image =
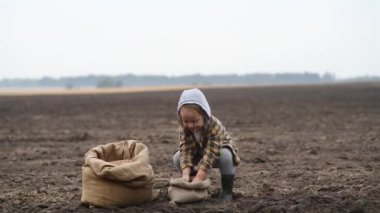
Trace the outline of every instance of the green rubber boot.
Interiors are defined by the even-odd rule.
[[[226,201],[232,201],[233,199],[232,193],[234,178],[235,175],[222,175],[221,177],[221,181],[222,189],[218,197],[218,198],[223,200]]]

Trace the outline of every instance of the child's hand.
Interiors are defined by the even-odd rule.
[[[196,177],[191,181],[194,183],[204,181],[198,177]]]
[[[187,182],[191,181],[190,180],[190,176],[188,175],[183,175],[182,178]]]
[[[207,178],[207,174],[204,170],[200,169],[200,171],[199,169],[195,178],[194,178],[192,182],[199,182],[205,180]]]
[[[191,170],[190,167],[187,167],[183,169],[182,174],[182,178],[188,182],[190,182],[190,174]]]

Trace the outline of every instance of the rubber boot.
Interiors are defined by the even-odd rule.
[[[232,192],[234,179],[234,175],[222,175],[221,177],[221,181],[222,189],[218,197],[218,198],[223,200],[226,201],[232,201],[233,199]]]

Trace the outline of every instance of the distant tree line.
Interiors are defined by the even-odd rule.
[[[335,76],[331,73],[326,73],[322,75],[315,73],[304,72],[306,73],[292,73],[264,74],[264,73],[240,75],[233,74],[229,75],[201,75],[199,74],[173,77],[163,76],[155,76],[151,75],[139,76],[130,74],[114,76],[98,75],[92,75],[76,77],[68,77],[56,78],[46,77],[39,79],[6,79],[0,80],[0,87],[19,87],[23,88],[42,87],[54,87],[72,89],[82,87],[96,87],[100,88],[130,86],[155,86],[170,85],[209,84],[242,84],[249,85],[272,84],[286,84],[309,83],[316,83],[331,82],[335,81]]]
[[[103,78],[98,81],[96,86],[99,88],[115,88],[122,87],[123,85],[123,83],[121,79],[117,78],[113,78],[109,77],[110,78]]]

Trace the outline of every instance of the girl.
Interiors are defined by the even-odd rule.
[[[220,168],[222,189],[218,198],[228,201],[232,201],[232,191],[235,172],[235,167],[239,164],[240,160],[237,154],[237,149],[230,136],[221,122],[211,114],[211,110],[206,98],[202,92],[198,89],[183,90],[178,103],[177,109],[179,124],[179,150],[173,156],[174,165],[181,174],[184,179],[190,182],[204,181],[213,167]]]

